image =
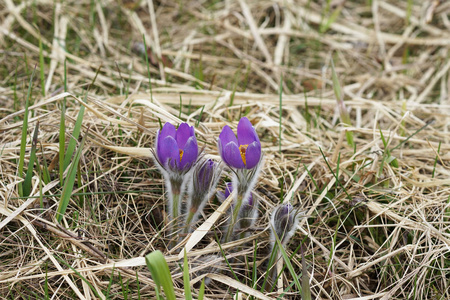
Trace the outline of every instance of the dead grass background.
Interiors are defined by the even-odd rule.
[[[276,291],[259,294],[252,290],[250,275],[254,245],[258,240],[258,278],[264,274],[263,261],[268,240],[268,216],[272,208],[284,198],[311,215],[302,221],[287,250],[298,274],[308,271],[313,299],[450,299],[449,162],[449,87],[450,3],[446,1],[344,1],[152,1],[51,1],[47,0],[17,1],[7,0],[0,2],[0,154],[0,295],[6,299],[47,298],[58,299],[106,297],[111,280],[109,298],[121,299],[125,297],[148,299],[154,298],[154,285],[142,256],[158,248],[165,253],[173,272],[177,295],[183,300],[181,272],[177,265],[177,253],[166,248],[169,238],[164,235],[164,193],[162,180],[149,156],[158,123],[186,121],[197,126],[197,135],[206,152],[217,156],[216,139],[225,123],[235,128],[240,117],[246,114],[258,130],[265,151],[266,164],[257,189],[261,215],[252,237],[237,254],[229,250],[236,245],[222,245],[228,256],[247,254],[249,268],[235,266],[243,285],[257,298],[273,299],[293,281],[289,272],[285,271]],[[58,167],[60,109],[63,97],[67,97],[66,133],[69,138],[81,105],[86,107],[82,132],[87,137],[71,202],[61,225],[54,218],[61,191]],[[29,78],[36,65],[38,69],[34,81],[29,122],[29,146],[33,128],[40,121],[38,163],[53,168],[51,183],[44,185],[36,171],[34,175],[32,196],[39,196],[40,186],[45,191],[42,200],[18,199],[17,186],[24,176],[17,171],[24,106]],[[345,128],[340,124],[331,79],[330,62],[333,58],[354,126]],[[231,298],[239,287],[228,272],[210,275],[214,283],[207,287],[208,299]],[[217,226],[188,254],[192,263],[200,254],[220,252],[213,234]],[[39,75],[39,39],[44,49],[44,96]],[[398,159],[399,168],[387,163],[384,152],[403,143],[390,153]],[[349,148],[345,139],[345,129],[355,134],[356,149]],[[147,42],[152,86],[148,80],[143,34]],[[222,255],[196,269],[225,264]],[[300,299],[299,292],[293,286],[283,298]],[[301,268],[300,244],[304,253],[307,270]],[[67,93],[64,93],[64,60],[67,68]],[[206,217],[218,206],[214,200],[208,207]],[[279,97],[280,84],[283,88],[281,115]],[[88,90],[87,104],[81,99]],[[382,143],[381,132],[388,143]]]

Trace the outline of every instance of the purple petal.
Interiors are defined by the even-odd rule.
[[[239,147],[241,145],[248,145],[255,141],[259,141],[259,139],[254,128],[251,123],[246,117],[242,117],[240,121],[239,122],[237,129],[237,134],[239,143]]]
[[[158,138],[161,142],[161,140],[168,136],[171,136],[175,138],[176,134],[176,130],[175,126],[168,122],[166,122],[160,132],[158,130],[159,136],[158,134]]]
[[[186,123],[181,123],[179,127],[176,132],[176,139],[178,146],[180,149],[184,149],[187,141],[191,136],[194,136],[193,131],[193,127],[190,126]]]
[[[228,125],[225,125],[221,132],[219,136],[219,140],[222,144],[223,146],[229,144],[227,143],[233,142],[236,144],[238,144],[238,140],[237,140],[236,136],[232,130]]]
[[[179,165],[180,169],[190,168],[195,161],[197,160],[198,154],[198,147],[196,138],[192,136],[187,141],[183,150],[183,155],[181,161]]]
[[[175,163],[179,163],[180,159],[179,149],[175,140],[172,136],[167,136],[167,137],[163,139],[158,142],[157,153],[158,158],[160,162],[161,162],[163,166],[167,166],[168,160],[173,167]]]
[[[224,192],[225,199],[229,197],[229,196],[232,192],[233,191],[232,182],[228,182],[226,183],[225,194]]]
[[[235,142],[231,142],[227,144],[226,144],[224,149],[223,150],[223,155],[222,157],[225,163],[232,167],[241,169],[245,167],[244,163],[242,159],[240,151],[236,143]]]
[[[251,169],[255,167],[257,165],[261,158],[261,145],[259,142],[255,141],[248,146],[245,153],[246,163],[246,167],[247,169]]]

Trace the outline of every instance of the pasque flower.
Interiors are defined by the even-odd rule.
[[[219,152],[224,162],[233,170],[232,187],[236,192],[236,196],[229,227],[223,241],[227,242],[232,238],[232,234],[236,228],[234,228],[238,219],[242,204],[246,202],[251,196],[251,192],[256,182],[263,164],[261,144],[257,134],[254,128],[250,122],[246,117],[242,117],[239,122],[237,128],[237,137],[229,126],[224,127],[218,139],[218,146]]]
[[[155,145],[157,158],[160,164],[166,171],[181,172],[188,171],[196,161],[198,156],[198,147],[195,135],[194,128],[186,123],[181,123],[178,129],[170,123],[166,123],[161,130],[158,130]]]
[[[270,224],[271,234],[271,239],[272,253],[269,260],[267,268],[267,272],[272,275],[270,276],[274,282],[277,277],[276,269],[274,266],[276,261],[279,261],[281,258],[281,253],[279,250],[279,246],[284,247],[289,241],[296,231],[297,227],[299,221],[302,216],[297,209],[294,209],[292,205],[288,203],[284,204],[281,204],[274,208],[271,214]],[[277,244],[277,239],[280,239],[281,245]]]
[[[237,137],[229,126],[227,125],[223,128],[218,140],[218,144],[219,152],[223,160],[228,166],[239,169],[251,169],[258,165],[261,158],[261,144],[254,128],[250,122],[246,117],[242,117],[238,124],[237,131]]]
[[[223,167],[222,163],[218,163],[211,159],[202,158],[195,166],[194,169],[193,174],[189,188],[189,193],[187,203],[187,211],[185,232],[187,233],[190,229],[191,225],[195,222],[200,214],[209,198],[214,194],[216,186],[220,177]]]
[[[161,130],[158,130],[155,142],[154,158],[156,163],[164,177],[168,194],[168,214],[173,221],[172,233],[176,233],[178,228],[178,218],[181,212],[181,202],[185,187],[190,178],[192,167],[196,162],[198,157],[198,147],[195,135],[194,128],[186,123],[181,123],[177,130],[173,124],[166,123]]]
[[[271,240],[274,244],[277,236],[280,240],[282,245],[286,245],[294,234],[297,228],[298,223],[300,219],[300,216],[297,210],[294,209],[292,205],[288,203],[289,204],[282,204],[276,207],[272,213],[270,222],[271,226],[271,234],[272,238]]]

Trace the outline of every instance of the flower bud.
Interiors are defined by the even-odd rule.
[[[286,245],[294,234],[297,228],[300,217],[297,210],[295,210],[291,204],[281,204],[275,208],[271,215],[271,222],[270,220],[271,228],[271,242],[275,243],[276,239],[276,235],[280,239],[282,246]]]

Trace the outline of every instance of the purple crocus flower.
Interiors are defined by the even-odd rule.
[[[203,209],[206,203],[213,194],[221,174],[223,167],[223,163],[218,163],[211,159],[201,158],[199,162],[195,165],[191,183],[189,187],[189,194],[187,202],[187,211],[185,232],[187,233],[191,228],[191,224],[195,223],[199,215]]]
[[[298,212],[292,205],[288,203],[289,204],[282,204],[275,208],[271,215],[271,229],[272,241],[274,244],[276,239],[275,234],[280,240],[282,245],[286,245],[295,232],[299,221],[300,220]]]
[[[226,184],[225,191],[223,192],[217,192],[217,196],[219,200],[219,201],[223,202],[224,201],[229,197],[233,190],[233,187],[232,182],[227,182]]]
[[[178,230],[178,218],[181,213],[181,206],[184,192],[187,183],[191,177],[192,166],[196,163],[198,156],[198,147],[195,135],[194,128],[185,123],[181,123],[177,130],[173,124],[166,123],[161,130],[158,130],[155,142],[154,158],[156,163],[164,177],[167,191],[168,191],[168,200],[167,204],[169,218],[173,221],[171,230],[174,235]]]
[[[223,128],[218,140],[218,144],[219,152],[224,162],[229,166],[238,169],[251,169],[258,165],[261,158],[261,144],[257,134],[254,128],[250,122],[245,116],[239,122],[237,129],[237,137],[229,126],[227,125]]]
[[[194,127],[190,126],[186,123],[181,123],[177,130],[171,123],[166,123],[161,130],[158,130],[155,143],[156,155],[159,162],[166,171],[172,171],[185,172],[190,169],[197,159],[198,155],[198,148],[197,141],[195,136]]]

